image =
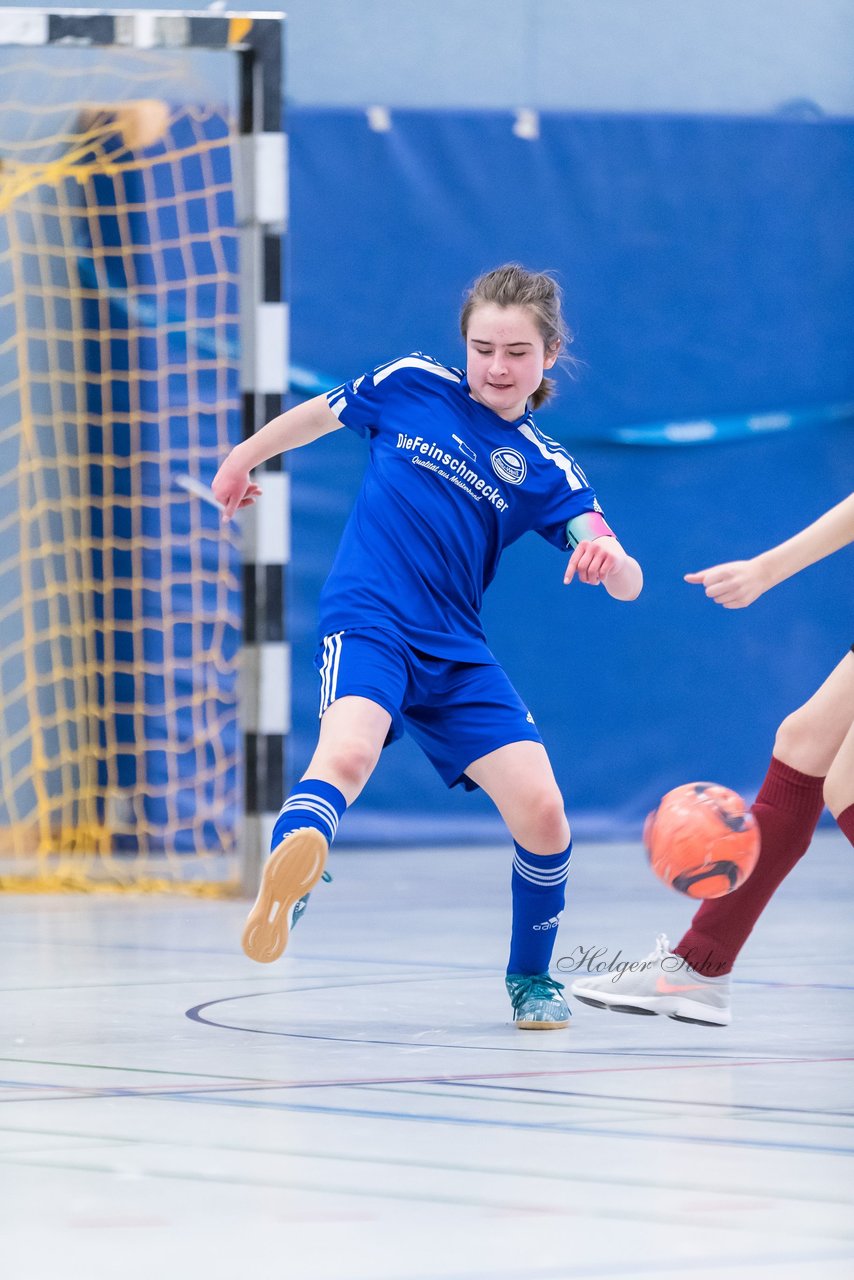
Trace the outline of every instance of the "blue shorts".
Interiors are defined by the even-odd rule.
[[[467,791],[477,789],[464,770],[474,761],[503,746],[518,741],[542,742],[532,717],[498,663],[465,663],[434,657],[412,648],[393,631],[370,627],[343,631],[323,637],[314,661],[321,679],[320,716],[335,700],[345,696],[362,696],[382,706],[393,718],[385,746],[409,732],[450,788],[461,783]]]

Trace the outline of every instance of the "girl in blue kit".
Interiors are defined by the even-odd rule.
[[[615,600],[634,600],[642,589],[642,569],[625,552],[603,518],[596,496],[573,457],[540,430],[531,413],[552,395],[553,384],[545,377],[570,339],[561,314],[561,290],[551,277],[510,263],[479,278],[466,296],[459,324],[467,347],[465,372],[417,352],[394,360],[282,414],[230,453],[212,484],[228,518],[259,495],[250,470],[273,455],[308,443],[343,426],[370,440],[370,462],[320,600],[320,728],[317,747],[305,773],[286,800],[274,830],[273,849],[242,938],[245,953],[259,962],[273,961],[283,952],[293,919],[322,875],[340,819],[365,786],[384,746],[408,731],[449,786],[481,787],[494,801],[514,840],[511,945],[506,981],[517,1025],[525,1030],[566,1027],[570,1013],[549,968],[564,896],[572,843],[563,800],[534,720],[487,646],[479,615],[484,590],[493,579],[503,549],[531,529],[571,556],[563,579],[603,585]]]

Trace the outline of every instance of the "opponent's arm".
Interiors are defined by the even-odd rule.
[[[211,486],[215,496],[224,506],[223,520],[228,521],[237,509],[251,504],[262,490],[248,479],[250,471],[271,457],[309,443],[339,428],[342,424],[330,408],[325,395],[319,395],[277,416],[246,440],[235,446],[221,465]]]
[[[760,595],[812,564],[834,553],[854,540],[854,494],[852,494],[788,540],[749,560],[724,563],[684,576],[685,582],[703,584],[707,597],[727,608],[743,608],[755,601]]]

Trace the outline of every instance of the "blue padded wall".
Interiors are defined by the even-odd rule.
[[[743,611],[722,611],[681,581],[685,571],[752,554],[790,534],[854,487],[852,329],[854,298],[851,245],[854,127],[851,122],[571,115],[544,116],[536,140],[514,137],[510,113],[395,112],[389,132],[372,132],[362,111],[291,110],[293,355],[295,364],[333,383],[414,348],[454,363],[464,358],[456,325],[461,290],[477,273],[508,259],[559,271],[581,366],[574,381],[562,376],[560,399],[538,416],[543,429],[565,442],[586,469],[617,532],[646,569],[646,589],[637,604],[616,604],[600,589],[561,586],[562,558],[532,537],[510,549],[485,604],[486,633],[542,728],[576,831],[607,837],[638,833],[643,816],[664,790],[683,781],[709,777],[753,794],[761,781],[778,721],[807,697],[853,641],[850,610],[851,550],[810,570]],[[295,506],[291,625],[295,644],[293,769],[303,768],[316,733],[316,680],[311,664],[317,596],[359,481],[365,445],[344,430],[292,456]],[[448,794],[410,741],[391,748],[342,830],[342,838],[403,840],[495,836],[500,830],[485,797]],[[735,422],[734,438],[698,445],[643,447],[614,443],[625,425],[723,417]],[[790,429],[749,431],[752,416],[794,414]]]

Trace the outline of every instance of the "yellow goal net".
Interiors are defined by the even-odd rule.
[[[217,511],[176,485],[183,474],[207,485],[241,430],[239,347],[240,277],[234,183],[234,111],[225,85],[193,68],[183,51],[52,47],[6,47],[0,67],[0,468],[0,888],[233,885],[241,817],[237,677],[241,635],[241,564],[236,535],[222,530]]]

